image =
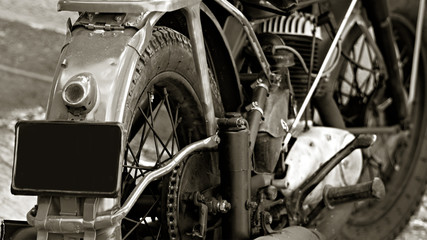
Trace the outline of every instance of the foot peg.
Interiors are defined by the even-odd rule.
[[[323,199],[308,215],[306,219],[306,223],[312,220],[326,207],[333,209],[335,205],[363,200],[372,199],[382,199],[385,195],[385,188],[383,183],[380,178],[375,177],[372,181],[366,182],[351,186],[340,187],[336,187],[326,186],[323,191]]]
[[[381,199],[385,194],[385,188],[383,183],[381,179],[376,177],[371,181],[351,186],[340,187],[336,187],[326,186],[323,192],[323,200],[326,207],[331,208],[338,204],[351,202],[368,199]]]
[[[306,219],[302,204],[306,198],[314,189],[326,176],[335,167],[346,157],[356,149],[366,148],[372,145],[376,139],[376,135],[361,134],[348,144],[331,158],[320,166],[318,170],[305,180],[299,187],[295,189],[291,197],[286,200],[287,209],[289,210],[290,221],[291,225],[295,225],[305,223],[313,216],[325,207],[325,203],[321,202]],[[354,194],[353,186],[349,186],[350,190],[334,189],[331,193],[331,202],[338,201],[338,196],[344,195],[343,196],[347,197],[347,191]],[[364,194],[370,185],[363,185],[360,189],[364,190]],[[358,196],[363,193],[360,191],[356,191]],[[353,198],[353,195],[348,196]]]

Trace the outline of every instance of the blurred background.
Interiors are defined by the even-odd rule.
[[[36,203],[36,197],[13,196],[10,192],[11,171],[13,155],[14,137],[14,126],[17,120],[32,119],[43,119],[56,64],[64,39],[66,21],[69,17],[74,21],[77,17],[76,13],[56,12],[56,6],[57,0],[39,0],[35,1],[27,0],[0,0],[0,218],[24,220],[27,213]],[[397,239],[427,239],[427,195],[425,195],[420,208],[411,220],[408,226]],[[411,11],[415,20],[419,1],[392,0],[392,8],[402,12]],[[423,29],[427,29],[426,23]],[[423,39],[427,43],[427,38]]]
[[[0,218],[9,219],[25,219],[26,213],[36,204],[36,197],[13,196],[10,192],[11,169],[13,156],[14,136],[14,126],[17,120],[28,119],[43,119],[55,67],[64,39],[66,21],[69,17],[76,19],[75,13],[56,12],[56,0],[40,0],[36,1],[24,0],[15,1],[11,0],[0,0],[0,134]]]

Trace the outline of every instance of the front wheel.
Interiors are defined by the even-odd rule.
[[[377,134],[377,141],[369,150],[364,152],[364,168],[361,181],[367,181],[375,177],[381,177],[385,183],[387,194],[381,201],[364,201],[356,204],[355,209],[347,224],[343,227],[338,239],[394,239],[406,225],[418,207],[424,192],[427,178],[427,144],[426,137],[427,111],[424,106],[427,101],[426,68],[426,55],[422,52],[420,58],[419,69],[416,81],[416,92],[414,101],[409,108],[413,110],[407,118],[406,126],[399,126],[397,131]],[[362,31],[356,26],[350,32],[343,42],[343,54],[344,62],[341,66],[340,75],[335,88],[335,98],[345,121],[347,127],[360,127],[389,129],[396,124],[393,108],[393,100],[379,74],[382,59],[372,44],[365,35],[367,31]],[[409,22],[401,16],[392,16],[392,22],[396,49],[399,60],[399,66],[405,92],[409,95],[409,90],[414,42],[414,32]]]

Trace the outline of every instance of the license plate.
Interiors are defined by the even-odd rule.
[[[119,124],[111,123],[56,122],[48,121],[22,121],[17,123],[16,128],[15,148],[12,181],[12,193],[18,195],[63,195],[105,197],[113,197],[117,196],[120,184],[122,147],[122,131]]]

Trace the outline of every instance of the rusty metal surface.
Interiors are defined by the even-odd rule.
[[[47,119],[68,120],[68,112],[62,101],[62,90],[67,81],[74,76],[84,72],[92,73],[98,85],[100,100],[93,110],[86,118],[87,120],[110,121],[115,121],[120,122],[125,99],[124,95],[126,94],[129,81],[125,80],[130,78],[122,75],[133,75],[133,68],[139,55],[132,48],[127,46],[127,42],[131,39],[135,31],[134,30],[114,31],[89,31],[83,28],[80,28],[73,31],[69,44],[65,46],[58,65],[54,78],[54,83],[55,87],[52,90],[51,95],[47,109]],[[117,112],[111,112],[111,109],[117,110]]]

